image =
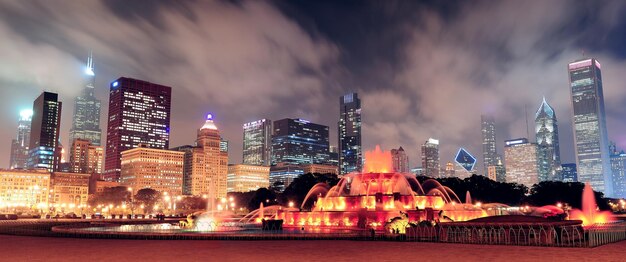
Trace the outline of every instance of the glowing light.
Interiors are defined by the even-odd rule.
[[[208,115],[207,113],[206,119],[209,120],[213,120],[213,116],[210,112]]]
[[[117,87],[119,85],[118,81],[116,81],[112,83],[113,88],[114,87]]]
[[[33,112],[32,109],[25,109],[20,111],[20,120],[24,120],[28,121],[32,119]]]
[[[585,183],[582,196],[582,209],[573,209],[570,214],[570,218],[573,220],[581,220],[584,227],[587,227],[596,224],[600,224],[615,221],[614,215],[608,211],[598,211],[596,202],[592,187],[587,183]]]
[[[93,70],[91,69],[93,68],[85,68],[85,74],[89,75],[90,76],[94,76],[95,74]]]
[[[365,159],[366,159],[364,167],[364,173],[387,173],[391,171],[393,167],[392,162],[391,151],[382,151],[378,144],[373,151],[365,151]]]

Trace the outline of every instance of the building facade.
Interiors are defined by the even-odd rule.
[[[138,147],[121,152],[121,170],[120,185],[132,188],[133,194],[142,189],[149,188],[162,192],[166,192],[171,195],[182,195],[183,191],[183,174],[184,152],[169,150],[151,148],[141,145]]]
[[[546,101],[545,96],[535,116],[535,131],[537,144],[539,172],[539,181],[562,181],[561,172],[560,153],[558,135],[558,128],[556,115],[553,109]]]
[[[60,162],[61,152],[59,145],[59,139],[61,118],[62,104],[58,99],[58,93],[43,92],[34,102],[33,107],[33,115],[31,123],[31,129],[30,138],[28,168],[44,168],[51,172],[56,171]]]
[[[338,123],[338,129],[339,165],[341,174],[345,174],[356,171],[361,171],[363,161],[362,157],[361,118],[361,103],[357,93],[351,93],[340,97],[340,119]]]
[[[52,190],[50,202],[52,204],[58,209],[62,210],[56,210],[62,212],[71,210],[77,208],[86,208],[89,194],[90,174],[76,173],[54,172],[51,177],[51,186]]]
[[[103,166],[104,155],[104,151],[102,147],[93,145],[90,140],[82,139],[78,138],[73,140],[70,150],[70,157],[69,161],[70,167],[71,172],[77,173],[98,174],[102,174]]]
[[[243,124],[243,164],[250,165],[258,165],[269,166],[271,165],[272,145],[272,121],[268,119],[263,119]]]
[[[527,138],[509,140],[505,141],[506,183],[517,183],[522,184],[530,188],[535,184],[539,182],[539,169],[537,159],[537,145],[534,143],[529,143]]]
[[[227,183],[227,192],[246,192],[255,191],[261,188],[269,188],[270,185],[269,180],[270,166],[254,165],[237,164],[228,166]]]
[[[11,148],[10,163],[10,169],[23,169],[27,168],[28,160],[29,147],[30,143],[31,123],[33,113],[34,112],[30,109],[20,111],[20,117],[18,121],[17,137],[12,140]]]
[[[303,165],[291,164],[284,163],[280,163],[276,165],[270,167],[270,186],[274,187],[281,192],[292,183],[294,179],[305,173],[304,172]]]
[[[304,174],[311,173],[326,174],[330,174],[339,175],[338,166],[334,165],[313,164],[305,164],[307,165],[302,165],[302,169]]]
[[[481,129],[482,139],[483,161],[484,169],[483,173],[488,175],[488,168],[491,166],[496,166],[498,157],[496,143],[496,133],[495,120],[493,116],[489,115],[481,115]]]
[[[614,197],[619,198],[626,198],[626,153],[623,151],[619,152],[612,152],[611,156],[612,176],[613,187],[614,193]]]
[[[44,169],[32,170],[4,170],[0,169],[0,204],[6,207],[11,206],[23,207],[35,209],[44,209],[49,204],[48,200],[51,182],[50,179],[50,172]]]
[[[119,179],[121,170],[121,152],[137,147],[141,143],[151,148],[162,149],[169,148],[171,94],[171,87],[130,78],[122,77],[111,83],[109,95],[109,105],[107,135],[107,142],[105,150],[105,161],[104,180],[115,181]]]
[[[423,175],[433,178],[437,178],[441,176],[440,171],[439,144],[439,140],[430,138],[421,146],[422,167],[424,171]]]
[[[89,79],[88,83],[82,91],[80,95],[75,98],[74,103],[74,110],[72,126],[70,130],[69,140],[70,144],[76,139],[84,139],[90,141],[92,145],[99,146],[101,145],[101,134],[102,132],[100,127],[101,101],[95,97],[95,89],[94,85],[95,81],[95,74],[92,54],[90,53],[87,62],[85,73]]]
[[[327,164],[329,160],[329,130],[328,126],[312,123],[309,121],[301,119],[284,119],[273,122],[274,133],[272,140],[272,164],[280,163],[297,164]]]
[[[576,164],[574,163],[567,163],[561,165],[562,171],[561,169],[562,181],[565,182],[578,182],[577,171]]]
[[[573,62],[568,65],[569,80],[573,111],[573,128],[574,132],[577,172],[579,182],[589,182],[594,190],[601,191],[607,196],[613,196],[611,170],[603,93],[601,70],[601,64],[595,59],[591,58]]]
[[[401,146],[397,149],[392,149],[391,152],[393,168],[394,172],[403,173],[408,173],[410,172],[409,165],[409,161],[408,156],[402,147]]]

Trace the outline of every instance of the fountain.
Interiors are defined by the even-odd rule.
[[[570,214],[570,219],[575,220],[581,220],[584,227],[588,227],[597,224],[602,224],[615,221],[614,215],[609,211],[599,211],[597,205],[594,194],[593,190],[589,183],[587,182],[584,187],[582,197],[582,205],[581,209],[573,209]]]

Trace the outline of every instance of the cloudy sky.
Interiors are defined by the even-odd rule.
[[[364,148],[372,148],[376,143],[387,149],[402,146],[408,151],[412,167],[419,165],[420,144],[430,137],[441,139],[441,161],[451,161],[458,147],[465,147],[481,160],[480,114],[490,113],[496,116],[499,153],[503,151],[503,140],[527,136],[523,107],[528,106],[528,116],[531,122],[543,96],[552,104],[558,117],[563,162],[574,161],[567,69],[567,63],[587,56],[597,57],[602,64],[609,136],[622,148],[626,148],[626,122],[622,120],[626,112],[626,21],[621,14],[626,13],[626,1],[567,1],[561,0],[499,1],[97,1],[50,0],[46,1],[0,0],[0,155],[0,167],[8,167],[11,138],[15,136],[18,114],[21,109],[32,107],[32,101],[44,90],[58,92],[64,103],[62,121],[62,143],[67,145],[74,98],[85,84],[83,72],[87,52],[94,50],[97,95],[103,102],[102,130],[105,131],[109,83],[121,75],[173,86],[171,146],[192,143],[206,113],[214,113],[217,124],[231,144],[230,163],[241,162],[242,123],[259,119],[304,118],[331,127],[331,144],[336,145],[339,96],[355,90],[362,97]]]

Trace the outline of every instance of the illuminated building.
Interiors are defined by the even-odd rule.
[[[50,187],[50,174],[46,169],[30,170],[4,170],[0,169],[0,209],[3,207],[13,206],[35,208],[43,209],[43,206],[47,206]]]
[[[60,161],[61,153],[59,149],[59,138],[61,118],[62,103],[58,101],[58,96],[56,93],[44,92],[34,101],[33,108],[33,115],[31,123],[31,129],[30,138],[28,168],[45,168],[50,172],[56,171]]]
[[[277,188],[279,191],[283,191],[296,178],[305,173],[302,165],[283,163],[278,163],[277,165],[271,166],[270,171],[270,185]]]
[[[475,171],[476,158],[472,155],[464,148],[460,148],[457,153],[454,159],[456,164],[455,176],[461,179],[463,179],[471,176]]]
[[[220,149],[221,139],[219,131],[213,120],[213,116],[208,113],[205,123],[197,132],[196,146],[183,146],[175,148],[175,150],[183,152],[185,157],[185,168],[183,180],[183,193],[187,195],[192,195],[197,196],[206,195],[211,199],[223,198],[226,197],[227,189],[228,153]]]
[[[10,165],[10,169],[23,169],[27,168],[28,156],[30,141],[31,122],[33,113],[32,109],[27,109],[20,112],[20,117],[18,123],[17,137],[12,140],[11,148]]]
[[[421,176],[425,175],[424,173],[424,169],[420,166],[412,168],[411,169],[411,173],[415,174],[417,176]]]
[[[272,146],[271,142],[272,132],[272,122],[268,119],[263,119],[251,122],[250,122],[243,125],[243,164],[250,165],[258,165],[271,166],[271,152]]]
[[[103,148],[99,146],[92,145],[89,140],[81,139],[76,139],[72,141],[72,146],[70,150],[70,159],[69,163],[71,172],[77,173],[98,174],[102,174],[103,156]]]
[[[69,140],[71,145],[71,142],[78,138],[90,141],[94,146],[101,146],[100,110],[101,104],[100,100],[96,99],[94,86],[95,76],[92,53],[90,53],[87,61],[87,65],[85,69],[85,73],[89,79],[88,83],[82,91],[80,95],[75,98],[74,103],[74,110],[72,126],[70,130]]]
[[[488,178],[498,182],[506,182],[506,170],[504,166],[500,157],[498,155],[496,165],[488,166]]]
[[[69,210],[74,208],[83,207],[83,205],[87,205],[89,190],[90,174],[80,173],[53,172],[51,178],[51,186],[52,190],[50,203],[55,205],[58,211],[64,211],[62,209]]]
[[[119,179],[121,167],[120,162],[120,152],[137,147],[141,143],[151,148],[164,149],[169,148],[171,87],[156,84],[130,78],[122,77],[111,83],[110,88],[109,106],[104,176],[105,180],[114,181]]]
[[[579,182],[589,182],[594,189],[603,192],[607,196],[613,196],[612,183],[612,179],[609,150],[602,83],[601,66],[597,60],[592,58],[573,62],[568,65],[569,80],[572,99],[573,113],[573,126],[576,151],[576,160],[578,179]]]
[[[617,198],[626,198],[626,153],[623,151],[619,152],[615,151],[611,153],[612,178],[614,194],[613,196]]]
[[[495,120],[493,116],[487,115],[481,115],[481,122],[482,144],[483,156],[484,174],[488,174],[488,166],[496,166],[498,156],[496,148],[496,135]]]
[[[182,195],[183,183],[183,171],[184,153],[177,151],[151,148],[142,146],[121,152],[121,171],[120,184],[132,188],[134,193],[144,188],[150,188],[162,192],[167,192],[173,195]]]
[[[227,192],[246,192],[255,191],[261,188],[269,188],[269,177],[270,167],[268,166],[251,165],[239,164],[233,165],[228,165],[227,183]]]
[[[576,164],[574,163],[567,163],[561,165],[561,173],[563,181],[564,182],[578,182]]]
[[[424,172],[423,174],[428,177],[435,178],[440,177],[440,168],[439,145],[439,140],[431,138],[429,138],[421,147],[422,169],[423,167]]]
[[[107,181],[96,179],[91,181],[90,188],[90,194],[94,194],[101,193],[107,188],[111,188],[115,187],[120,186],[120,182],[111,181]]]
[[[538,174],[539,170],[537,160],[537,144],[528,142],[527,138],[519,138],[505,141],[505,151],[506,173],[506,183],[517,183],[522,184],[530,188],[535,184],[539,182]]]
[[[329,130],[328,126],[320,125],[301,119],[283,119],[273,122],[274,133],[272,139],[272,164],[280,163],[297,164],[327,164],[329,157]]]
[[[223,152],[228,153],[229,145],[229,141],[223,138],[220,138],[220,151]]]
[[[556,115],[553,109],[546,101],[544,97],[541,105],[536,113],[535,120],[535,132],[536,136],[538,157],[539,175],[539,182],[544,181],[561,181],[562,179],[560,173],[561,167],[557,120]]]
[[[315,164],[306,164],[301,166],[304,174],[310,173],[327,174],[331,174],[338,175],[338,166],[333,165]]]
[[[397,149],[392,149],[391,151],[392,161],[394,172],[403,173],[409,173],[409,162],[408,157],[406,153],[402,147],[401,146]]]
[[[360,171],[362,168],[363,158],[362,160],[361,127],[361,103],[357,93],[351,93],[340,97],[340,119],[338,123],[338,135],[339,165],[341,174],[346,174],[355,171]]]
[[[444,178],[449,177],[456,177],[456,173],[455,166],[452,162],[447,162],[444,169],[443,169],[442,173]]]

